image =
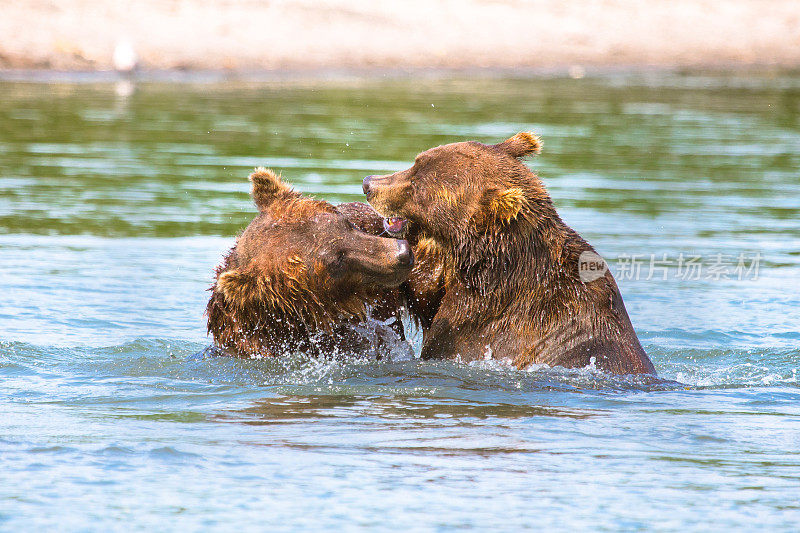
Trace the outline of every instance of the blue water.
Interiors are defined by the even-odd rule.
[[[653,75],[574,80],[371,80],[265,83],[141,83],[130,95],[111,84],[73,83],[46,84],[0,83],[0,417],[0,530],[448,530],[456,528],[598,530],[796,530],[800,521],[800,293],[800,78]],[[195,355],[209,345],[202,316],[215,265],[253,214],[245,177],[255,165],[273,166],[302,190],[336,202],[358,200],[363,175],[405,168],[426,147],[466,139],[494,142],[529,128],[542,134],[546,149],[529,164],[543,177],[562,216],[610,262],[639,335],[660,377],[611,377],[593,369],[514,369],[502,361],[474,363],[366,360],[356,353],[323,362],[298,355],[279,360],[236,360]],[[678,261],[695,255],[704,268],[696,280]],[[721,253],[724,276],[707,270]],[[750,271],[735,272],[740,257]],[[651,272],[651,258],[663,266]]]

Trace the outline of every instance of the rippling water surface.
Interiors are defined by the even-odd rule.
[[[252,529],[533,529],[796,530],[800,519],[800,291],[800,79],[675,76],[570,80],[408,80],[262,83],[141,83],[133,87],[85,83],[0,83],[0,493],[0,528],[9,530]],[[196,356],[208,344],[202,315],[213,268],[253,214],[245,178],[254,165],[272,166],[303,191],[337,202],[359,200],[362,176],[406,168],[419,150],[463,139],[498,142],[522,129],[542,134],[545,153],[528,163],[543,177],[563,218],[610,260],[634,324],[661,377],[615,378],[590,369],[512,369],[500,362],[367,361],[354,356],[325,362],[304,358],[246,361]]]

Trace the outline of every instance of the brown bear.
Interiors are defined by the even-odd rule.
[[[422,359],[459,358],[466,361],[487,358],[510,358],[519,369],[534,364],[582,368],[594,362],[598,368],[615,374],[656,373],[636,335],[611,272],[600,273],[594,280],[583,280],[578,270],[583,254],[594,254],[593,248],[561,220],[541,180],[520,159],[540,152],[541,144],[534,134],[522,132],[496,145],[464,142],[435,147],[418,155],[411,169],[383,176],[367,176],[362,185],[368,200],[386,218],[386,230],[399,236],[406,228],[440,257],[444,291],[423,341]]]
[[[293,190],[270,170],[260,168],[250,175],[252,196],[259,212],[243,232],[216,271],[216,278],[207,307],[208,327],[216,346],[225,353],[241,356],[272,356],[301,351],[314,355],[339,351],[381,355],[394,348],[404,339],[403,326],[398,313],[401,302],[398,287],[408,277],[413,265],[413,254],[407,241],[371,235],[355,226],[348,218],[348,213],[363,225],[381,225],[381,218],[367,205],[346,204],[337,209],[327,202],[306,197]],[[372,320],[366,320],[369,308]]]

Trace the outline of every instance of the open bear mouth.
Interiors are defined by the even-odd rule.
[[[397,236],[403,234],[406,228],[407,224],[407,220],[403,218],[399,217],[388,217],[383,220],[383,226],[386,231],[390,234]]]

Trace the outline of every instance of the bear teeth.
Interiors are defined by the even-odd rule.
[[[384,228],[388,233],[396,235],[402,234],[404,231],[407,223],[406,219],[399,217],[388,217],[384,219],[383,224]]]

